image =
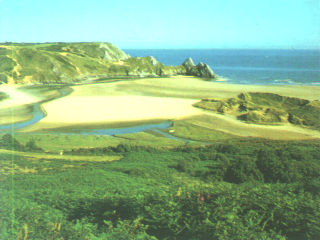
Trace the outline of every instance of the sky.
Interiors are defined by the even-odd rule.
[[[288,49],[320,49],[320,0],[182,0],[160,0],[156,1],[148,0],[12,0],[0,0],[0,42],[110,42],[124,49],[135,48],[157,48],[168,49],[172,48],[189,49],[205,48]]]

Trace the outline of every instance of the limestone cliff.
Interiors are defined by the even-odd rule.
[[[186,72],[189,76],[190,75],[207,78],[214,78],[216,77],[212,69],[208,65],[201,62],[196,66],[193,61],[192,58],[189,58],[185,60],[182,65],[186,68]]]
[[[178,66],[167,66],[159,62],[153,57],[138,57],[132,58],[117,47],[109,43],[54,43],[32,44],[9,44],[0,44],[0,83],[22,84],[29,83],[65,83],[74,82],[91,79],[100,79],[120,76],[151,77],[182,75],[189,75],[209,78],[214,77],[214,73],[207,64],[200,63],[196,67],[191,59]]]

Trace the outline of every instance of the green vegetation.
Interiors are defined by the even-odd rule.
[[[106,156],[121,156],[122,160],[108,163],[88,161],[75,162],[61,156],[56,158],[50,154],[35,158],[36,154],[29,150],[25,155],[15,155],[12,169],[12,152],[6,150],[0,151],[1,176],[0,181],[1,222],[0,235],[3,239],[165,239],[311,239],[318,239],[320,235],[320,203],[320,162],[320,141],[276,141],[243,138],[238,140],[220,140],[207,147],[183,146],[172,148],[160,148],[123,144],[90,148],[77,147],[64,153],[91,159]],[[19,137],[29,144],[22,143],[8,135],[3,135],[1,148],[11,148],[10,142],[24,147],[41,144],[36,138],[33,143],[23,137]],[[15,171],[14,185],[11,176]]]
[[[205,116],[201,116],[199,117],[195,117],[188,119],[179,121],[175,121],[173,126],[171,129],[175,132],[171,133],[175,136],[187,139],[203,142],[210,142],[214,141],[227,139],[236,138],[236,136],[220,131],[215,129],[215,124],[211,122],[211,121],[210,117]]]
[[[283,96],[271,93],[242,93],[236,98],[232,98],[219,100],[215,99],[204,99],[200,102],[195,104],[194,106],[224,114],[231,114],[237,116],[238,119],[249,123],[268,124],[291,123],[297,125],[308,126],[316,129],[320,129],[320,123],[319,119],[320,113],[320,105],[318,100],[311,101],[303,99]]]
[[[182,74],[186,74],[185,67],[181,66],[174,67],[170,66],[165,66],[151,57],[131,58],[118,48],[110,43],[47,43],[45,44],[4,44],[0,45],[0,82],[9,82],[8,77],[13,77],[13,83],[65,83],[76,82],[81,80],[110,78],[116,76],[129,77],[127,76],[143,77],[150,76],[155,77]]]
[[[154,147],[164,147],[168,146],[175,147],[180,146],[185,144],[182,142],[166,138],[162,136],[152,132],[140,132],[142,133],[122,134],[113,137],[106,135],[71,135],[43,133],[16,134],[15,137],[22,145],[26,145],[30,140],[34,140],[38,146],[42,148],[45,151],[54,153],[58,153],[62,150],[69,151],[76,148],[99,148],[107,146],[116,146],[119,144],[132,144],[141,146]]]
[[[10,134],[4,134],[0,140],[0,147],[1,149],[5,149],[21,151],[42,151],[42,149],[36,144],[35,140],[31,138],[31,139],[28,140],[25,145],[22,144],[18,141]]]
[[[19,142],[10,134],[4,134],[0,140],[0,148],[5,149],[11,149],[20,150],[24,150],[24,146]]]
[[[6,94],[2,92],[0,92],[0,101],[4,100],[8,98],[10,97]]]
[[[11,51],[7,50],[6,48],[2,48],[0,47],[0,84],[3,83],[7,83],[8,79],[9,78],[7,77],[12,75],[12,71],[16,65],[16,64],[12,59],[7,56],[9,56],[11,55]],[[0,98],[1,100],[1,96]]]

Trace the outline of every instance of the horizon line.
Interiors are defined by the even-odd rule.
[[[114,45],[124,50],[320,50],[320,48],[296,48],[292,47],[288,48],[274,47],[275,48],[269,47],[242,47],[244,48],[238,47],[186,47],[181,48],[177,47],[145,47],[147,48],[139,47],[121,47],[118,45],[111,42],[105,41],[54,41],[32,42],[22,42],[24,41],[18,42],[6,41],[4,42],[0,42],[0,45],[5,44],[5,45],[12,44],[44,44],[65,43],[109,43]]]

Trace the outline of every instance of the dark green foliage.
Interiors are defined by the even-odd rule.
[[[118,145],[114,147],[113,146],[101,148],[86,148],[72,149],[71,151],[67,151],[65,152],[69,154],[80,155],[96,155],[115,154],[119,154],[131,152],[139,152],[143,151],[148,152],[158,152],[161,150],[154,148],[147,147],[141,146],[121,144]]]
[[[4,149],[20,151],[29,151],[33,152],[38,151],[42,151],[44,150],[39,147],[34,139],[30,139],[25,145],[25,146],[18,141],[17,141],[15,137],[10,134],[4,134],[0,140],[0,148]]]
[[[7,78],[8,79],[6,75],[4,74],[0,74],[0,83],[6,83],[8,82]]]
[[[11,134],[4,134],[0,140],[0,148],[12,150],[12,149],[17,150],[19,151],[24,150],[24,146],[17,141]]]
[[[289,148],[284,151],[284,149],[272,150],[273,149],[264,150],[260,150],[257,157],[257,166],[264,176],[266,182],[285,182],[289,183],[297,181],[302,181],[308,178],[314,179],[320,177],[320,167],[318,159],[320,159],[320,154],[313,152],[314,156],[308,152],[301,152],[301,149],[296,148]]]
[[[30,139],[26,144],[25,146],[25,150],[28,151],[42,151],[44,150],[40,148],[36,143],[34,139]]]
[[[91,162],[73,163],[74,168],[66,169],[62,166],[72,163],[65,160],[42,160],[35,162],[22,157],[15,160],[16,168],[36,168],[39,172],[32,174],[18,174],[14,175],[15,211],[11,211],[13,185],[10,177],[1,179],[0,195],[1,212],[0,217],[2,222],[0,230],[5,239],[158,239],[222,239],[275,239],[282,240],[319,239],[320,233],[320,187],[319,176],[320,142],[294,141],[289,142],[242,139],[218,143],[205,147],[189,147],[173,149],[158,149],[126,145],[104,148],[73,150],[78,154],[121,154],[125,157],[121,161],[110,163],[98,163]],[[10,156],[0,154],[2,161],[10,161]],[[11,219],[15,219],[12,232]],[[50,167],[50,171],[41,170]]]
[[[1,55],[0,53],[0,71],[1,73],[6,72],[11,72],[15,66],[16,64],[13,60],[5,55]]]
[[[259,181],[263,180],[263,176],[262,174],[257,167],[254,159],[247,157],[239,156],[239,157],[234,163],[229,166],[226,172],[224,179],[225,181],[235,183],[240,183],[252,181]]]
[[[9,96],[6,94],[2,92],[0,92],[0,101],[1,101],[8,98]],[[0,83],[1,81],[1,74],[0,76]]]

